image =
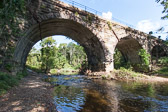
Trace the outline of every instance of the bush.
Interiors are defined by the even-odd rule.
[[[142,77],[142,74],[141,74],[137,72],[135,72],[130,69],[125,69],[124,67],[120,67],[120,69],[118,71],[118,75],[119,75],[123,77],[127,76],[130,77],[134,77],[134,78],[138,77]]]
[[[50,72],[52,74],[57,74],[58,70],[56,69],[51,69]]]
[[[141,62],[142,60],[141,64],[138,65],[140,69],[143,69],[141,70],[147,72],[149,70],[150,60],[150,54],[145,51],[147,50],[143,49],[140,49],[140,50],[138,54],[141,58]]]
[[[4,89],[0,89],[0,95],[7,93],[6,92],[6,90]]]
[[[162,57],[158,60],[159,62],[159,63],[164,65],[168,64],[168,57]]]
[[[20,80],[24,77],[28,75],[26,71],[26,70],[21,71],[23,72],[18,72],[16,76],[17,79]]]
[[[12,69],[12,65],[8,64],[6,64],[5,67],[5,69],[9,71],[9,73]]]
[[[15,76],[14,76],[7,74],[3,72],[0,72],[0,95],[4,94],[4,92],[5,94],[7,90],[16,85],[18,85],[19,80],[25,76],[27,76],[27,72],[25,71],[19,73]]]
[[[0,81],[0,89],[8,90],[10,87],[7,83],[8,82],[2,81]]]

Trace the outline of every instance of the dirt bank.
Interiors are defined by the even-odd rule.
[[[87,74],[90,78],[95,79],[101,79],[99,78],[104,79],[111,80],[126,81],[138,81],[145,82],[143,81],[150,82],[154,82],[152,83],[159,82],[168,82],[168,78],[157,76],[153,76],[155,75],[150,76],[145,74],[138,73],[125,71],[116,70],[110,73],[100,72],[94,72]]]
[[[29,73],[30,75],[22,79],[19,85],[19,86],[14,87],[8,91],[8,93],[0,97],[0,112],[51,112],[56,111],[54,106],[52,102],[53,102],[53,99],[51,94],[52,92],[51,85],[48,83],[42,81],[42,75],[37,74],[33,73]]]

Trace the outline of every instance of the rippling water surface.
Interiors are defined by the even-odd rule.
[[[168,112],[168,84],[164,83],[165,84],[159,83],[147,83],[127,82],[129,83],[123,82],[112,81],[100,80],[91,80],[86,77],[87,76],[75,75],[72,76],[68,75],[63,75],[59,76],[53,76],[48,79],[52,81],[50,82],[55,85],[53,94],[54,96],[54,102],[59,112]]]

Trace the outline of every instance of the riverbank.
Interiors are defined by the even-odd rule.
[[[42,81],[42,79],[43,75],[37,74],[33,72],[28,72],[29,75],[21,80],[18,86],[16,86],[10,89],[7,93],[0,97],[0,112],[38,112],[51,112],[56,111],[54,106],[52,102],[53,102],[52,93],[52,89],[50,84],[46,82]]]
[[[99,72],[94,72],[87,74],[90,78],[95,79],[103,79],[110,80],[125,81],[131,81],[146,82],[153,82],[151,83],[160,82],[168,82],[168,78],[157,76],[156,76],[153,74],[150,76],[146,74],[140,73],[135,72],[130,70],[125,69],[121,69],[119,70],[115,70],[109,73]]]

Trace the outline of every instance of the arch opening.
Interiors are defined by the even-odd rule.
[[[163,47],[159,45],[155,45],[157,46],[154,46],[151,52],[152,57],[156,57],[159,58],[167,56],[166,52],[165,52]]]
[[[115,69],[119,69],[121,67],[128,68],[132,66],[133,68],[133,70],[138,71],[140,71],[139,67],[137,65],[141,63],[141,58],[138,54],[138,53],[142,47],[138,42],[138,41],[133,38],[129,37],[125,37],[121,39],[116,46],[115,50],[114,59],[114,65]]]
[[[168,56],[168,55],[164,49],[163,46],[157,45],[153,47],[151,53],[151,60],[153,65],[157,65],[155,64],[158,63],[161,58],[164,58]]]
[[[43,38],[48,37],[54,35],[63,35],[69,37],[73,40],[80,44],[84,49],[87,55],[88,61],[88,69],[92,70],[93,71],[104,71],[105,69],[105,67],[103,63],[105,60],[105,56],[103,48],[99,40],[89,29],[82,25],[74,21],[65,19],[49,19],[51,20],[46,20],[41,22],[41,28],[40,30],[38,24],[34,25],[28,29],[28,30],[25,35],[17,44],[14,55],[14,61],[20,64],[21,68],[25,66],[28,54],[32,48],[37,42]],[[41,29],[41,39],[40,37],[40,31]]]
[[[33,46],[27,58],[26,65],[28,68],[33,69],[37,71],[54,74],[78,74],[80,71],[80,74],[83,70],[87,69],[88,65],[87,56],[84,50],[84,48],[74,41],[67,37],[63,36],[53,36],[51,37],[47,37],[41,41],[40,41]]]

